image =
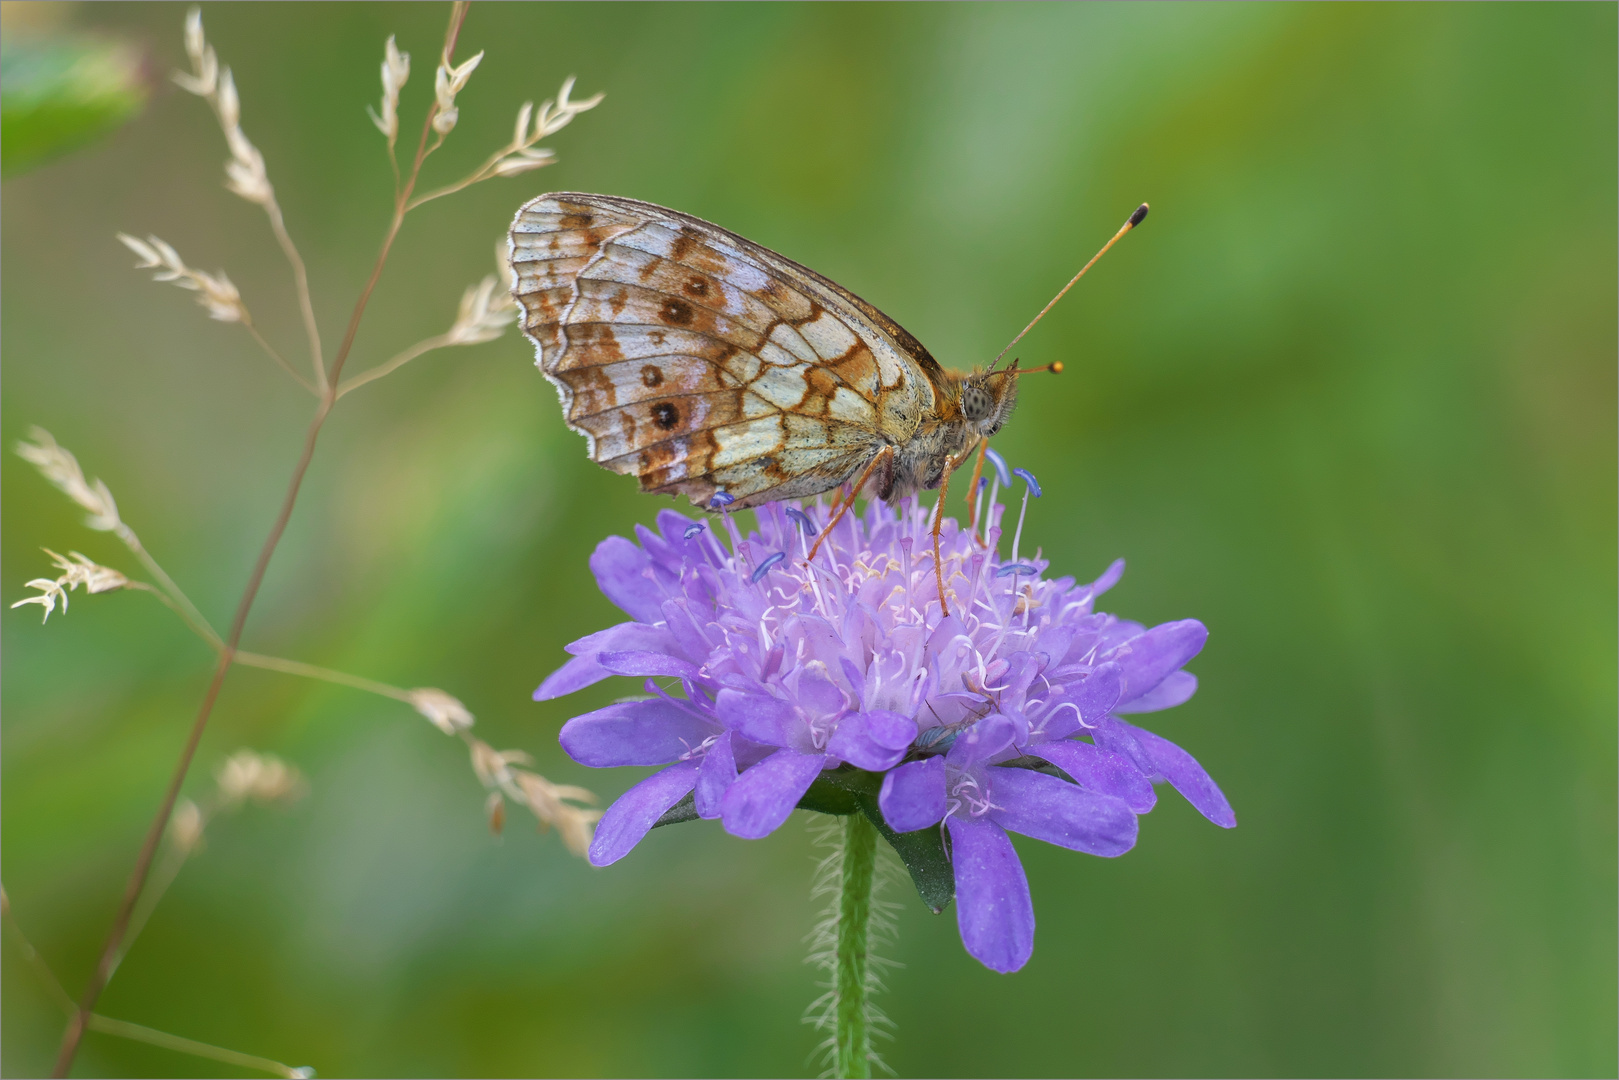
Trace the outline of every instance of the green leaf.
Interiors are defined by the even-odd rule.
[[[0,172],[10,177],[84,145],[116,129],[140,110],[148,96],[139,51],[130,45],[103,40],[17,34],[8,34],[0,44]]]
[[[698,820],[693,793],[688,793],[677,803],[668,810],[653,824],[652,828]]]
[[[908,871],[922,901],[936,914],[941,913],[955,897],[953,871],[943,845],[941,829],[931,827],[908,833],[895,833],[883,819],[878,801],[881,785],[880,775],[846,766],[839,769],[822,773],[815,783],[846,792],[894,850]]]

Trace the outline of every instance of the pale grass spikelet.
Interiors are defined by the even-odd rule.
[[[452,345],[469,345],[495,340],[517,319],[516,305],[508,290],[498,287],[497,276],[491,275],[464,291],[456,320],[446,335],[446,343]]]
[[[108,488],[101,480],[87,481],[74,455],[57,444],[49,432],[35,425],[29,432],[34,442],[19,441],[15,449],[19,455],[37,467],[47,480],[90,513],[84,524],[95,531],[112,531],[120,529],[121,523],[116,504]]]
[[[181,288],[198,293],[198,303],[207,309],[212,319],[224,322],[239,322],[251,325],[251,318],[236,288],[222,270],[216,275],[192,269],[186,265],[173,247],[156,236],[150,236],[144,241],[124,233],[118,233],[116,237],[142,260],[135,268],[155,270],[154,281],[172,282]]]
[[[410,71],[410,54],[399,52],[394,35],[390,35],[385,45],[385,57],[381,67],[381,78],[383,89],[380,114],[367,106],[367,111],[374,123],[387,139],[390,150],[394,147],[398,136],[399,124],[397,109],[400,91],[408,79]]]
[[[527,807],[534,815],[540,828],[554,827],[571,853],[582,856],[587,852],[600,811],[577,806],[572,803],[596,803],[596,795],[579,786],[554,784],[539,774],[512,766],[532,764],[532,760],[525,752],[518,750],[497,751],[482,740],[467,738],[474,772],[491,792],[484,809],[492,831],[499,835],[504,825],[504,799],[509,798]]]
[[[203,29],[200,8],[192,7],[186,16],[184,40],[186,51],[192,63],[193,73],[175,72],[172,79],[184,90],[198,96],[209,97],[215,93],[218,83],[218,66],[217,57],[212,47],[207,44]]]
[[[600,93],[577,103],[568,99],[575,81],[571,75],[562,85],[556,102],[544,101],[536,114],[532,102],[526,102],[519,110],[512,142],[502,150],[492,169],[493,175],[503,177],[514,176],[552,163],[555,154],[550,149],[533,147],[538,141],[563,129],[578,114],[593,108],[603,100],[605,95]]]
[[[168,828],[170,840],[177,850],[184,854],[190,854],[198,850],[202,842],[206,824],[205,817],[200,807],[190,799],[182,798],[176,806]]]
[[[231,755],[216,771],[216,778],[221,799],[228,805],[239,804],[250,799],[258,803],[290,802],[302,797],[308,789],[300,770],[272,754],[261,754],[245,748]]]
[[[447,735],[453,735],[473,725],[474,717],[460,700],[442,690],[434,688],[418,688],[408,691],[408,702],[422,715]]]
[[[483,58],[484,52],[480,52],[458,66],[451,66],[449,56],[445,55],[437,69],[435,77],[435,94],[437,107],[432,123],[433,129],[442,137],[448,135],[456,125],[459,114],[455,98],[466,85],[471,75]]]
[[[68,593],[82,585],[87,593],[94,594],[130,587],[132,583],[119,571],[97,564],[81,553],[72,551],[67,558],[48,549],[43,549],[62,573],[57,579],[36,578],[26,583],[26,587],[40,590],[40,595],[26,598],[10,605],[14,609],[32,603],[40,604],[44,610],[45,622],[59,601],[64,614],[68,607]]]
[[[187,16],[185,34],[186,49],[192,63],[193,73],[175,72],[174,80],[182,89],[206,99],[215,110],[233,158],[226,163],[227,188],[248,201],[267,206],[273,202],[274,196],[263,157],[241,130],[239,97],[229,67],[220,69],[214,49],[207,44],[202,25],[200,9],[192,8]]]

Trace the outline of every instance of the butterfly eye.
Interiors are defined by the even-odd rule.
[[[976,385],[968,385],[962,390],[961,405],[964,416],[970,421],[980,421],[988,417],[993,408],[994,402],[990,393],[983,387]]]

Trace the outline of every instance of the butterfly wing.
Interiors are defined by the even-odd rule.
[[[797,263],[697,218],[633,199],[560,192],[541,196],[522,206],[510,231],[514,290],[542,372],[558,389],[568,425],[588,438],[592,459],[616,472],[636,474],[644,491],[685,494],[705,505],[717,491],[732,495],[736,507],[819,493],[846,481],[885,445],[905,446],[934,407],[943,372],[919,342],[874,307]]]

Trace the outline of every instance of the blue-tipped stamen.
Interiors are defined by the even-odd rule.
[[[795,522],[805,534],[812,534],[816,533],[816,527],[811,519],[801,511],[792,507],[785,507],[784,510],[787,516]]]
[[[1013,475],[1022,478],[1025,482],[1030,492],[1034,497],[1039,498],[1042,494],[1041,488],[1037,480],[1031,472],[1023,468],[1016,468],[1012,470]]]
[[[702,522],[696,522],[685,529],[683,533],[684,540],[691,540],[703,531],[706,527],[706,523]]]
[[[765,559],[750,575],[750,581],[756,583],[762,579],[772,567],[786,558],[785,552],[776,552]]]
[[[726,492],[721,491],[715,493],[711,498],[709,502],[709,507],[713,509],[722,509],[735,502],[735,497]]]
[[[995,572],[996,577],[1005,577],[1011,575],[1038,575],[1038,567],[1025,563],[1009,563],[998,568]]]
[[[1012,474],[1004,457],[991,447],[986,447],[986,456],[993,466],[996,472],[1000,485],[1010,487],[1012,482]]]

